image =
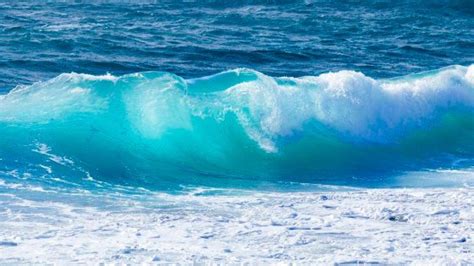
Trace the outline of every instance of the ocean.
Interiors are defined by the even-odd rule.
[[[223,1],[201,2],[45,2],[0,2],[0,263],[151,263],[162,262],[207,263],[279,262],[350,263],[473,263],[472,237],[474,180],[474,2],[470,1],[245,1],[233,4]]]

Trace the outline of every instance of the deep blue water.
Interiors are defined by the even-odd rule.
[[[152,4],[122,4],[48,3],[39,2],[23,3],[9,1],[0,3],[0,90],[6,91],[20,84],[27,84],[51,78],[65,72],[96,74],[110,73],[115,75],[152,70],[172,72],[185,78],[199,77],[241,67],[251,68],[272,76],[292,76],[315,75],[326,72],[347,69],[361,71],[369,76],[377,78],[393,77],[457,64],[466,65],[474,63],[474,2],[469,0],[437,1],[395,1],[374,0],[366,1],[242,1],[246,4],[228,3],[221,1],[214,3],[176,3],[168,1]]]
[[[187,185],[246,187],[264,186],[281,189],[282,184],[318,184],[377,187],[466,185],[472,183],[474,159],[474,5],[471,1],[362,1],[309,1],[305,2],[211,3],[164,3],[144,4],[116,3],[87,4],[81,3],[0,3],[0,177],[52,185],[100,186],[114,184],[172,190]],[[462,180],[451,180],[447,173],[462,173]]]

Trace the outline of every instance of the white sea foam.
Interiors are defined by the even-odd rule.
[[[135,197],[117,194],[89,193],[70,193],[45,201],[23,198],[14,194],[0,194],[2,205],[0,216],[0,263],[18,264],[73,263],[139,263],[168,262],[271,263],[375,263],[452,264],[471,263],[474,255],[472,225],[474,221],[474,189],[396,189],[392,190],[362,190],[331,192],[280,193],[232,192],[216,196],[199,196],[203,191],[186,195],[151,194]],[[30,193],[50,193],[44,190]]]

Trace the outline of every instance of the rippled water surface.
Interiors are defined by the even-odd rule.
[[[474,5],[472,1],[363,1],[356,3],[345,1],[282,1],[278,3],[245,1],[245,4],[221,3],[175,3],[169,2],[149,4],[107,3],[88,4],[80,3],[50,3],[36,2],[26,3],[0,2],[0,91],[5,92],[19,84],[29,84],[54,77],[65,72],[75,72],[93,74],[121,74],[151,70],[168,71],[187,78],[204,76],[239,67],[251,68],[272,76],[292,76],[315,75],[325,72],[346,69],[358,70],[372,77],[392,77],[457,64],[466,65],[474,62]]]

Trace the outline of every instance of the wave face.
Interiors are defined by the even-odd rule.
[[[468,67],[456,66],[390,79],[377,80],[355,71],[341,71],[297,78],[285,77],[271,77],[250,69],[237,69],[197,79],[184,79],[174,74],[163,72],[143,72],[116,77],[111,75],[97,76],[81,74],[63,74],[53,79],[28,86],[20,86],[0,97],[0,170],[11,175],[60,177],[69,180],[97,180],[129,185],[141,185],[156,188],[171,188],[184,184],[227,185],[240,186],[250,180],[281,181],[375,186],[402,172],[444,168],[464,169],[474,166],[474,64]]]

